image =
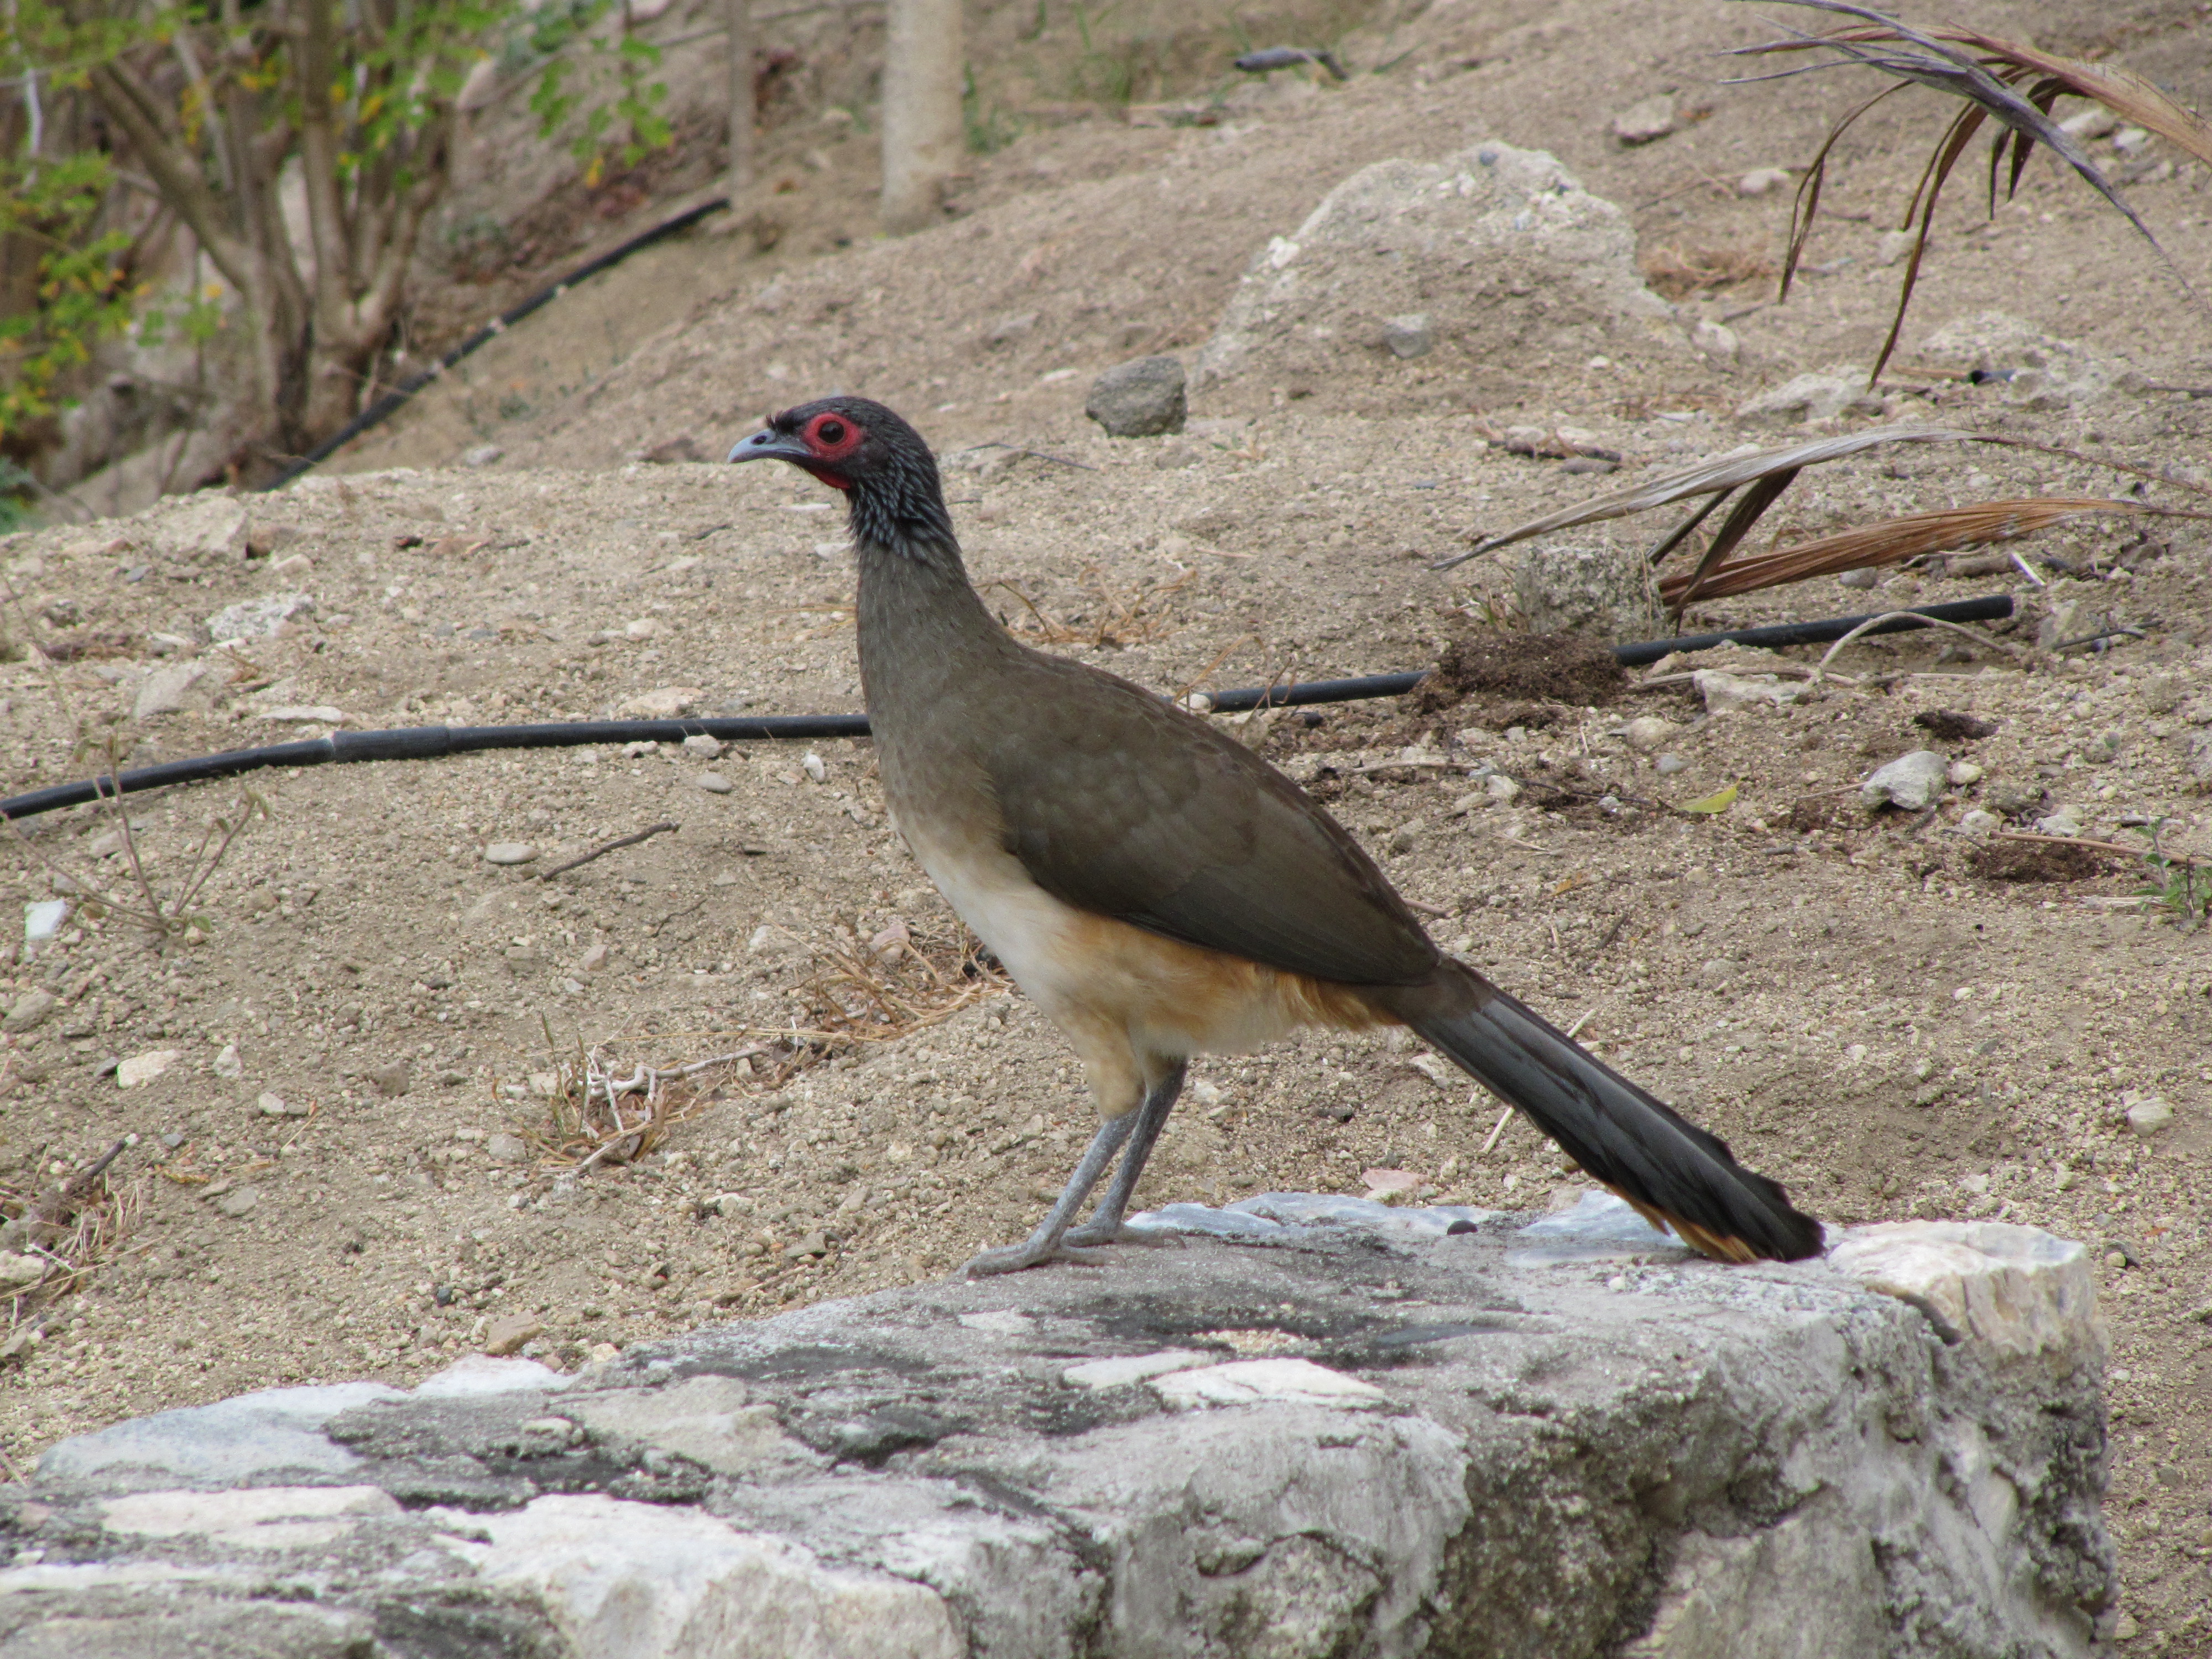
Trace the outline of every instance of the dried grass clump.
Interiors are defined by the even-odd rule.
[[[1753,248],[1684,248],[1668,245],[1653,248],[1640,264],[1645,283],[1669,301],[1678,301],[1699,290],[1727,288],[1777,275],[1778,267],[1765,254]]]
[[[734,1089],[744,1098],[775,1093],[805,1070],[860,1045],[898,1042],[1010,987],[1003,970],[963,927],[941,940],[920,938],[902,921],[864,940],[843,923],[812,946],[817,969],[794,987],[805,1014],[781,1026],[744,1026],[659,1036],[720,1050],[687,1061],[656,1065],[616,1053],[640,1046],[635,1041],[575,1047],[555,1055],[553,1070],[533,1076],[532,1088],[547,1100],[544,1120],[521,1131],[545,1162],[580,1173],[600,1163],[629,1164],[663,1143],[672,1126],[698,1114]]]
[[[39,1310],[76,1289],[98,1265],[114,1253],[133,1230],[145,1206],[144,1179],[118,1184],[110,1170],[127,1144],[118,1140],[100,1158],[48,1188],[0,1181],[0,1252],[39,1264],[43,1270],[36,1280],[11,1282],[5,1289],[6,1330],[0,1340],[0,1364],[22,1360],[35,1336]]]

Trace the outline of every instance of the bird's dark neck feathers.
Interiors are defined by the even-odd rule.
[[[933,463],[927,458],[919,462],[902,461],[855,480],[849,491],[849,525],[857,546],[865,553],[871,549],[964,575],[961,556]]]

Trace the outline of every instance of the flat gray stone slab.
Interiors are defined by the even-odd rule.
[[[2089,1654],[2116,1588],[2103,1521],[2102,1334],[2081,1248],[2002,1224],[1903,1224],[1839,1235],[1826,1261],[1746,1268],[1706,1264],[1601,1194],[1549,1218],[1273,1194],[1220,1210],[1176,1205],[1139,1220],[1157,1243],[1118,1249],[1112,1265],[921,1286],[642,1346],[572,1378],[524,1360],[471,1359],[405,1395],[373,1383],[268,1392],[131,1422],[56,1445],[29,1483],[1,1490],[0,1659],[476,1655],[555,1659],[1014,1656],[1528,1656],[1532,1659]]]

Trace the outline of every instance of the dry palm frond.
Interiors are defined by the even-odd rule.
[[[1705,599],[1726,597],[1856,568],[1897,563],[1925,554],[2014,540],[2086,514],[2112,514],[2209,517],[2212,514],[2176,512],[2136,502],[2092,497],[2035,497],[1992,501],[1901,516],[1821,538],[1794,546],[1714,565],[1698,583],[1692,574],[1669,578],[1660,586],[1663,599],[1677,610],[1692,596]]]
[[[1726,495],[1742,485],[1857,453],[1891,442],[1975,441],[1978,434],[1959,429],[1901,425],[1879,428],[1703,463],[1626,489],[1616,490],[1492,536],[1480,537],[1467,551],[1437,562],[1432,568],[1446,569],[1485,553],[1551,532],[1639,513],[1693,495],[1714,495],[1691,522],[1676,531],[1653,550],[1656,563]]]
[[[2052,106],[2063,94],[2090,99],[2212,165],[2212,127],[2140,76],[1952,26],[1919,31],[1883,14],[1838,0],[1783,0],[1786,3],[1864,20],[1862,25],[1814,36],[1792,32],[1792,38],[1738,49],[1732,56],[1822,52],[1898,78],[1899,82],[1849,112],[1832,127],[1799,185],[1779,293],[1785,298],[1817,216],[1827,161],[1837,142],[1860,116],[1905,84],[1923,84],[1966,100],[1930,155],[1901,218],[1900,229],[1917,228],[1891,326],[1869,375],[1870,386],[1893,355],[1917,278],[1938,198],[1961,155],[1986,120],[1999,123],[1989,158],[1990,209],[1995,211],[2000,173],[2009,198],[2036,143],[2045,145],[2130,222],[2194,301],[2203,301],[2147,225],[2076,141],[2050,117]],[[1832,61],[1744,81],[1777,78],[1840,66]]]

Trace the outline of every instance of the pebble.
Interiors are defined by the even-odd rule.
[[[215,1201],[214,1207],[222,1214],[231,1218],[241,1218],[252,1212],[260,1202],[260,1191],[257,1187],[247,1185],[240,1187],[222,1195]]]
[[[212,1063],[212,1070],[216,1077],[228,1080],[234,1080],[242,1075],[243,1064],[235,1043],[228,1043],[222,1048]]]
[[[2169,1127],[2174,1116],[2172,1108],[2161,1097],[2146,1096],[2136,1099],[2126,1108],[2126,1117],[2130,1129],[2139,1138],[2147,1139]]]
[[[732,793],[734,787],[731,781],[719,773],[706,772],[698,775],[694,781],[697,787],[709,793],[726,794]]]
[[[519,1136],[505,1132],[495,1132],[488,1136],[484,1143],[486,1152],[494,1159],[506,1163],[521,1163],[529,1160],[530,1152],[527,1144]]]
[[[1638,146],[1667,136],[1675,130],[1676,114],[1674,101],[1670,94],[1658,94],[1643,100],[1614,115],[1610,124],[1613,135],[1625,146]]]
[[[828,1244],[825,1234],[818,1230],[809,1232],[784,1249],[783,1254],[786,1257],[796,1261],[803,1258],[824,1256],[828,1254]]]
[[[2051,814],[2037,820],[2034,827],[2039,834],[2061,836],[2079,836],[2085,826],[2085,816],[2081,807],[2069,804],[2060,805]]]
[[[1878,241],[1875,259],[1877,265],[1882,267],[1892,266],[1908,257],[1917,241],[1917,232],[1892,229],[1884,232]]]
[[[504,457],[504,450],[500,445],[487,443],[473,447],[463,453],[459,459],[459,465],[473,469],[478,469],[493,465]]]
[[[116,1079],[118,1087],[127,1089],[141,1085],[161,1075],[181,1057],[182,1051],[176,1049],[159,1049],[146,1052],[123,1060],[116,1067]]]
[[[1185,370],[1178,359],[1170,356],[1149,356],[1108,368],[1093,381],[1085,402],[1085,414],[1113,437],[1131,439],[1182,431],[1187,414]]]
[[[210,640],[218,645],[231,640],[272,637],[287,623],[313,614],[316,604],[312,596],[299,592],[268,595],[230,605],[209,618],[206,624]]]
[[[1873,568],[1862,568],[1844,572],[1837,578],[1838,585],[1847,589],[1867,590],[1874,587],[1880,579],[1880,572]]]
[[[693,733],[684,739],[682,748],[687,754],[710,760],[718,757],[723,751],[725,745],[712,735],[704,733]]]
[[[1628,746],[1640,752],[1648,753],[1656,750],[1677,732],[1679,728],[1673,723],[1658,716],[1644,715],[1630,720],[1622,730],[1622,736]]]
[[[1493,805],[1508,805],[1516,799],[1521,792],[1521,787],[1516,781],[1502,774],[1492,775],[1486,783],[1486,794]]]
[[[13,1291],[37,1284],[44,1275],[46,1264],[39,1258],[11,1252],[0,1252],[0,1291]]]
[[[1962,760],[1952,763],[1948,769],[1947,777],[1951,785],[1959,787],[1968,787],[1980,781],[1984,775],[1984,769],[1975,763]]]
[[[1689,762],[1679,754],[1665,753],[1655,757],[1655,769],[1662,776],[1676,775],[1688,769]]]
[[[260,1115],[273,1118],[307,1116],[311,1109],[307,1104],[297,1104],[288,1101],[273,1092],[264,1091],[259,1095],[257,1104]]]
[[[370,1068],[364,1074],[368,1081],[384,1097],[393,1097],[406,1095],[411,1085],[411,1067],[405,1060],[400,1060]]]
[[[534,844],[524,842],[496,842],[489,844],[483,848],[483,857],[486,861],[495,866],[518,866],[532,861],[538,857],[538,849]]]
[[[544,1332],[544,1321],[528,1314],[514,1314],[501,1316],[490,1322],[486,1329],[483,1346],[483,1352],[491,1357],[504,1357],[514,1354],[531,1340]]]
[[[819,754],[810,750],[804,755],[801,761],[802,769],[809,779],[817,784],[824,782],[827,777],[826,763]]]
[[[1693,683],[1709,713],[1717,714],[1733,710],[1762,707],[1779,707],[1796,702],[1804,689],[1800,684],[1784,684],[1770,677],[1744,678],[1718,670],[1693,670]]]
[[[1739,196],[1746,198],[1758,198],[1790,184],[1792,177],[1788,171],[1777,167],[1765,167],[1753,170],[1743,174],[1738,181],[1736,187]]]
[[[2002,826],[2004,820],[1996,813],[1978,808],[1964,815],[1959,826],[1961,832],[1972,836],[1982,836],[1990,833]]]
[[[691,686],[670,686],[651,690],[623,700],[617,706],[617,717],[660,720],[677,720],[692,713],[706,694],[701,688]]]
[[[1401,360],[1409,360],[1426,356],[1433,349],[1434,337],[1429,315],[1425,312],[1394,316],[1384,319],[1382,336],[1382,343],[1393,356]]]
[[[1944,757],[1932,750],[1913,750],[1875,770],[1861,785],[1862,801],[1871,808],[1887,802],[1907,811],[1923,810],[1942,795],[1948,768]]]
[[[10,1033],[26,1032],[36,1028],[59,1006],[60,999],[44,988],[34,988],[23,993],[11,1006],[3,1018],[0,1018],[0,1029]]]
[[[596,941],[586,948],[578,960],[577,965],[580,970],[588,973],[599,972],[606,967],[611,952],[608,945],[604,941]]]

